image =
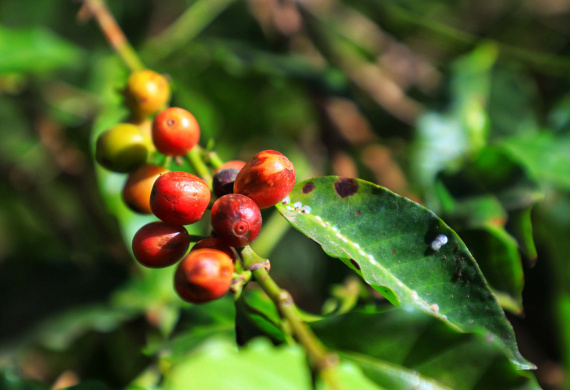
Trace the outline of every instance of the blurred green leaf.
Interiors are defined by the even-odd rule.
[[[86,381],[77,385],[69,387],[64,388],[63,390],[110,390],[111,388],[103,383],[98,381]]]
[[[522,293],[524,285],[524,274],[516,240],[501,227],[489,225],[484,227],[458,230],[458,232],[474,257],[478,259],[478,263],[487,280],[493,289],[502,307],[514,313],[521,313],[523,309],[522,304]]]
[[[77,67],[78,63],[82,60],[82,53],[80,49],[64,40],[45,28],[39,27],[24,29],[11,29],[0,26],[0,74],[9,73],[23,73],[44,74],[57,69],[67,67]]]
[[[363,371],[358,365],[347,359],[341,360],[340,365],[335,368],[333,376],[338,387],[334,388],[326,384],[321,378],[317,383],[316,390],[335,390],[339,388],[349,390],[355,389],[362,390],[387,390],[392,388],[381,387],[374,381],[368,378],[364,375]]]
[[[532,206],[517,210],[512,210],[509,214],[506,229],[518,242],[519,249],[531,266],[534,265],[538,255],[533,236],[533,226],[531,216]]]
[[[181,319],[176,331],[169,339],[150,340],[145,350],[148,355],[152,355],[161,354],[161,356],[168,356],[168,359],[174,362],[184,360],[187,354],[209,337],[214,337],[223,338],[226,340],[235,340],[236,336],[235,331],[235,308],[233,302],[229,296],[216,301],[211,302],[207,305],[191,305],[185,304],[180,313]]]
[[[528,170],[536,177],[544,182],[566,190],[570,189],[570,134],[554,134],[547,131],[543,131],[536,134],[526,134],[518,136],[514,136],[503,140],[501,144],[511,155],[523,163]]]
[[[298,183],[288,198],[278,205],[278,209],[293,226],[320,244],[328,255],[339,258],[394,304],[411,305],[463,330],[481,327],[487,330],[492,338],[498,338],[504,345],[512,359],[520,368],[527,369],[534,367],[519,354],[512,328],[482,274],[476,262],[456,233],[430,211],[421,206],[386,189],[362,180],[334,177],[326,177]],[[435,239],[443,234],[447,242],[443,245]]]
[[[498,199],[506,210],[519,209],[531,206],[543,197],[543,191],[535,179],[527,173],[523,166],[500,147],[484,147],[473,160],[465,163],[460,170],[450,173],[443,173],[439,176],[453,197],[459,199],[480,196],[493,195]]]
[[[8,368],[0,371],[0,389],[5,390],[47,390],[48,388],[32,381],[26,380],[22,378],[19,372],[12,368]]]
[[[263,291],[250,289],[245,289],[236,302],[236,326],[239,331],[237,335],[239,343],[244,344],[252,338],[259,335],[267,335],[277,342],[282,343],[288,341],[282,329],[282,321],[275,305]]]
[[[114,330],[122,323],[134,317],[136,313],[119,308],[114,308],[100,304],[96,305],[73,309],[41,324],[36,331],[36,336],[41,343],[47,347],[56,350],[63,350],[67,348],[78,338],[89,331],[108,332]]]
[[[186,388],[190,385],[195,389],[266,390],[307,390],[311,389],[310,373],[306,365],[304,353],[299,347],[274,347],[265,339],[259,339],[249,343],[247,347],[237,350],[233,344],[226,341],[210,339],[185,359],[173,366],[163,386],[165,390],[177,390]]]
[[[505,354],[502,346],[487,335],[479,333],[459,333],[452,327],[416,310],[408,309],[395,309],[381,314],[352,312],[344,315],[334,316],[311,325],[316,334],[330,348],[340,351],[342,357],[355,363],[361,367],[365,375],[376,383],[389,389],[429,388],[458,390],[475,388],[504,390],[511,389],[539,389],[532,375],[517,370]]]

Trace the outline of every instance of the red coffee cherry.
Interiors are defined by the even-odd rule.
[[[235,169],[239,171],[246,165],[246,162],[239,160],[232,160],[223,164],[213,172],[215,174],[222,170],[227,169]]]
[[[255,201],[260,209],[268,208],[276,204],[286,197],[291,191],[295,183],[296,176],[293,164],[284,155],[279,152],[271,150],[267,150],[258,153],[242,168],[237,177],[234,184],[234,193],[243,194]]]
[[[162,174],[168,172],[167,168],[158,165],[148,164],[140,167],[137,170],[130,174],[123,188],[122,194],[122,198],[129,208],[138,213],[145,214],[151,214],[150,201],[151,192],[155,181]]]
[[[207,238],[199,241],[192,247],[191,251],[207,248],[211,249],[215,249],[223,252],[227,254],[231,258],[234,263],[236,259],[236,256],[232,249],[218,238]]]
[[[256,239],[260,231],[262,224],[262,219],[260,211],[255,202],[246,196],[238,194],[230,194],[221,197],[212,205],[211,215],[213,227],[217,237],[223,242],[232,247],[242,247],[248,245]]]
[[[200,136],[200,129],[198,123],[193,115],[189,112],[181,108],[173,107],[160,112],[154,119],[152,129],[152,135],[153,141],[157,149],[162,153],[169,156],[180,156],[187,153],[198,143]]]
[[[179,264],[175,273],[174,282],[175,289],[180,297],[187,302],[198,304],[208,302],[222,297],[230,288],[233,278],[234,266],[230,257],[224,252],[214,249],[205,248],[191,251]]]
[[[169,266],[175,263],[183,257],[189,248],[190,241],[190,237],[184,227],[179,225],[174,225],[159,221],[155,221],[148,224],[139,229],[135,235],[132,242],[132,247],[135,258],[141,265],[151,268],[161,268]]]
[[[140,117],[154,114],[166,106],[170,98],[170,87],[168,82],[165,77],[151,70],[146,69],[134,72],[129,76],[127,83],[124,93],[125,93],[126,104],[134,114]]]
[[[237,169],[224,169],[217,172],[214,176],[212,185],[214,194],[218,197],[229,194],[233,193],[233,189],[235,180],[239,172]]]
[[[152,189],[150,200],[150,205],[152,212],[160,219],[171,224],[185,225],[194,223],[201,219],[210,201],[210,191],[205,181],[195,175],[185,172],[173,171],[162,174],[155,182]]]

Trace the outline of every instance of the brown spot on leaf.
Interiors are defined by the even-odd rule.
[[[351,264],[358,270],[360,271],[361,269],[359,265],[355,260],[351,259],[350,260]]]
[[[309,182],[305,184],[302,189],[303,194],[307,194],[311,192],[315,189],[315,187],[314,183],[310,182]]]
[[[394,255],[396,255],[396,251],[393,249],[392,248],[391,253]]]
[[[355,213],[356,216],[359,216],[361,213],[358,209]]]
[[[342,177],[334,183],[334,187],[337,194],[342,198],[350,197],[356,193],[358,189],[358,184],[355,179]]]

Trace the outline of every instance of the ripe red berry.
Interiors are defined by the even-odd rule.
[[[175,289],[180,297],[184,300],[191,303],[205,303],[222,297],[230,288],[233,278],[234,266],[230,257],[224,252],[214,249],[205,248],[192,251],[180,262],[177,268],[174,279]]]
[[[220,197],[212,206],[211,215],[213,227],[217,237],[231,247],[242,247],[248,245],[256,239],[260,231],[262,224],[262,219],[260,211],[255,202],[246,196],[238,194],[231,194]]]
[[[223,164],[213,172],[215,174],[220,171],[226,169],[235,169],[239,171],[246,165],[246,162],[239,160],[232,160]]]
[[[252,199],[262,209],[270,207],[276,204],[286,197],[291,191],[295,183],[295,172],[293,164],[284,155],[279,152],[271,150],[267,150],[258,153],[242,168],[237,177],[234,184],[234,193],[242,194]]]
[[[135,115],[142,117],[154,114],[166,106],[170,98],[170,87],[168,82],[165,77],[151,70],[146,69],[132,73],[129,77],[125,90],[125,96],[127,105]]]
[[[129,208],[136,212],[143,214],[151,214],[152,212],[150,206],[150,198],[153,185],[157,178],[162,174],[168,172],[167,168],[158,165],[148,164],[140,167],[137,170],[130,174],[123,188],[122,195],[123,200]]]
[[[224,169],[217,172],[214,176],[212,185],[214,194],[218,197],[229,194],[233,193],[233,189],[235,180],[239,172],[237,169]]]
[[[162,153],[169,156],[180,156],[187,153],[198,143],[200,136],[200,129],[198,123],[193,115],[189,112],[181,108],[176,107],[172,107],[161,112],[155,117],[152,128],[152,135],[153,141],[157,149]]]
[[[231,258],[234,263],[236,259],[236,256],[232,249],[218,238],[207,238],[199,241],[192,247],[191,251],[207,248],[211,249],[215,249],[223,252],[227,254]]]
[[[201,219],[208,206],[210,199],[210,191],[205,181],[195,175],[185,172],[173,171],[162,174],[156,181],[153,186],[150,199],[150,205],[152,212],[160,219],[171,224],[185,225],[194,223]]]
[[[132,245],[133,252],[137,261],[142,265],[151,268],[161,268],[169,266],[181,259],[189,248],[190,238],[185,228],[179,225],[174,225],[159,221],[155,221],[148,224],[139,229],[133,238]]]

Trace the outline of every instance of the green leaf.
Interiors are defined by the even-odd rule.
[[[169,339],[151,340],[145,349],[145,353],[149,355],[155,355],[160,353],[161,356],[167,356],[173,362],[184,360],[189,352],[193,350],[207,338],[215,336],[220,339],[231,340],[235,340],[236,336],[235,331],[235,311],[233,302],[228,296],[205,305],[188,305],[181,311],[180,315],[184,319],[178,327],[176,335]]]
[[[516,240],[501,227],[491,225],[475,229],[464,229],[458,231],[475,258],[479,259],[479,264],[482,271],[495,293],[501,306],[510,311],[518,314],[522,313],[522,293],[524,285],[524,277],[521,258]]]
[[[519,248],[522,253],[530,263],[531,267],[535,263],[538,256],[533,236],[533,227],[531,217],[532,206],[523,209],[510,211],[506,228],[517,240]]]
[[[532,375],[517,370],[504,353],[502,345],[488,338],[482,333],[458,333],[451,327],[416,310],[409,309],[395,309],[381,314],[353,312],[329,318],[311,325],[316,334],[328,347],[339,351],[342,357],[355,363],[361,367],[365,375],[379,385],[394,390],[415,388],[428,389],[452,389],[456,390],[477,388],[486,389],[539,389]]]
[[[238,335],[238,341],[241,345],[250,339],[261,334],[268,335],[274,340],[280,343],[286,342],[287,339],[282,329],[282,321],[275,305],[263,291],[250,289],[248,288],[243,291],[236,303],[236,326],[239,330]]]
[[[364,280],[384,295],[394,304],[411,305],[440,319],[463,331],[480,327],[486,330],[491,338],[498,338],[505,346],[512,360],[523,370],[535,367],[522,357],[518,351],[513,330],[482,274],[476,262],[457,234],[429,210],[384,188],[362,180],[334,177],[314,179],[297,184],[289,196],[277,207],[283,216],[297,229],[321,245],[327,254],[340,259],[362,276]],[[438,249],[436,239],[440,235],[445,235],[448,241]]]
[[[23,29],[17,30],[5,28],[0,26],[0,74],[7,73],[33,73],[42,74],[63,67],[70,67],[76,65],[81,58],[81,51],[76,47],[56,36],[51,31],[38,27],[30,29]]]
[[[137,313],[127,310],[114,308],[107,305],[97,304],[95,305],[78,308],[73,309],[45,322],[39,326],[36,332],[36,336],[43,345],[54,350],[63,350],[68,347],[81,336],[90,331],[94,330],[100,332],[109,332],[115,329],[124,322],[133,318]]]
[[[356,389],[361,390],[374,390],[393,389],[390,387],[386,388],[379,385],[365,376],[362,370],[358,365],[347,359],[343,359],[339,366],[335,367],[333,375],[337,387],[328,386],[320,377],[317,383],[317,390],[335,390],[339,389],[348,390]]]
[[[454,198],[459,199],[471,198],[475,196],[487,196],[491,194],[496,197],[506,210],[518,209],[528,207],[543,198],[543,191],[535,179],[531,177],[521,164],[500,147],[485,147],[479,152],[474,160],[467,163],[458,171],[451,174],[441,174],[440,177]]]
[[[282,390],[311,390],[311,381],[304,354],[299,347],[273,347],[267,339],[257,339],[238,351],[233,343],[217,340],[211,340],[203,344],[199,350],[189,356],[184,360],[172,367],[163,386],[165,390],[176,390],[189,388],[196,389],[215,389]]]
[[[542,181],[546,182],[564,189],[570,189],[570,134],[562,134],[558,136],[546,131],[535,134],[528,134],[509,138],[504,140],[501,145],[513,156],[523,163],[531,173]]]

